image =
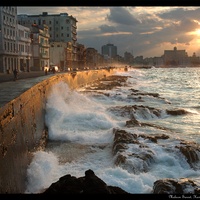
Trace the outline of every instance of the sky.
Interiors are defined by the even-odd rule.
[[[67,13],[77,19],[77,42],[86,46],[86,48],[91,47],[96,49],[101,54],[101,47],[109,43],[117,46],[117,54],[123,57],[125,52],[130,52],[134,57],[142,55],[144,58],[149,57],[159,57],[163,55],[165,50],[173,50],[174,46],[179,50],[185,50],[190,57],[196,52],[196,56],[200,56],[200,6],[168,6],[115,6],[111,7],[107,6],[76,6],[46,7],[42,6],[38,7],[27,7],[19,6],[17,9],[19,14],[26,14],[31,15],[36,14],[42,14],[42,12],[48,12],[48,14],[52,14]]]

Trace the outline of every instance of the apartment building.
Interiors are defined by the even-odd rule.
[[[31,61],[32,56],[31,47],[31,40],[30,36],[31,32],[30,28],[22,26],[18,24],[17,27],[18,27],[17,42],[18,56],[17,61],[18,59],[17,65],[17,69],[20,71],[30,71]]]
[[[41,25],[45,24],[49,27],[49,31],[50,39],[49,37],[50,44],[56,42],[71,42],[72,46],[72,65],[75,65],[77,60],[77,54],[76,56],[77,50],[77,28],[76,24],[78,21],[73,16],[69,16],[67,13],[53,14],[49,14],[46,12],[41,13],[43,14],[37,15],[32,15],[22,14],[17,16],[18,18],[18,23],[24,26],[30,27],[33,24]],[[52,61],[50,56],[50,62],[54,62]]]
[[[16,68],[18,68],[18,51],[17,36],[18,32],[17,13],[17,7],[7,6],[1,6],[0,9],[0,72],[5,73],[5,72],[9,73]]]
[[[31,37],[30,35],[31,41],[31,50],[32,54],[31,65],[31,70],[34,71],[44,71],[46,67],[49,67],[49,60],[50,50],[49,39],[48,26],[44,24],[42,25],[32,24],[31,29]]]
[[[112,44],[105,44],[107,45],[103,45],[101,48],[101,52],[103,56],[104,55],[106,57],[111,58],[115,58],[117,54],[117,47]]]
[[[66,68],[71,68],[72,63],[71,63],[68,65],[67,66],[66,59],[66,48],[68,48],[69,44],[66,42],[51,42],[50,47],[50,65],[54,65],[58,66],[59,70],[64,71],[68,69]],[[72,61],[72,56],[68,59],[71,61]],[[72,51],[70,51],[69,54],[72,55]]]

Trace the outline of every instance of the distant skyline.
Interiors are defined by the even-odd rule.
[[[142,55],[145,57],[159,57],[163,55],[165,50],[172,50],[176,46],[178,50],[186,50],[188,56],[192,56],[195,51],[197,56],[200,56],[200,7],[184,6],[171,7],[167,6],[154,6],[150,7],[140,6],[116,6],[112,7],[106,6],[85,6],[81,7],[69,6],[71,7],[64,6],[58,7],[54,6],[48,7],[44,6],[32,7],[34,6],[24,7],[21,6],[17,8],[19,14],[37,15],[43,12],[48,12],[48,14],[68,13],[77,19],[77,42],[83,44],[87,47],[91,47],[97,49],[100,54],[101,52],[101,47],[106,44],[110,43],[117,46],[118,54],[123,57],[125,51],[132,53],[134,57]]]

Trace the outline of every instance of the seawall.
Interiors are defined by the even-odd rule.
[[[114,68],[110,69],[106,69],[85,71],[81,71],[57,74],[35,85],[8,103],[4,106],[0,108],[0,193],[9,193],[7,194],[19,193],[24,194],[26,187],[26,178],[27,168],[32,159],[32,153],[44,147],[48,136],[45,124],[45,110],[46,100],[51,91],[52,86],[57,83],[63,81],[68,84],[71,89],[75,89],[93,81],[113,74],[117,71],[121,71],[125,68]]]

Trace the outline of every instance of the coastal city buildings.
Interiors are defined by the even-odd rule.
[[[175,66],[180,65],[187,65],[189,61],[188,56],[185,50],[177,50],[177,46],[176,48],[175,46],[173,50],[165,50],[164,52],[163,59],[164,65],[171,65]]]
[[[32,15],[22,14],[17,16],[19,24],[30,27],[33,24],[42,25],[46,24],[49,28],[49,36],[50,34],[49,42],[51,46],[52,42],[54,47],[55,47],[54,42],[71,42],[72,46],[72,66],[76,66],[77,57],[77,53],[76,51],[77,47],[76,42],[77,44],[77,27],[76,23],[79,22],[73,16],[69,16],[68,13],[53,14],[49,14],[46,12],[41,13],[43,14],[37,15]],[[63,61],[62,59],[60,64],[60,62],[56,63],[52,63],[54,62],[52,57],[50,57],[50,63],[57,64],[60,68],[64,68],[68,66],[63,66]],[[64,50],[63,48],[63,52],[58,54],[60,55],[64,54]]]
[[[0,72],[4,73],[13,70],[18,67],[18,44],[17,39],[18,32],[17,13],[17,7],[7,6],[2,6],[4,7],[0,7]]]

